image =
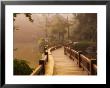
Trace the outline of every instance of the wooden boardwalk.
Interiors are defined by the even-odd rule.
[[[56,50],[52,52],[52,55],[54,59],[54,70],[53,75],[88,75],[86,71],[85,71],[81,68],[79,68],[76,62],[71,59],[66,55],[64,55],[64,47],[57,49]]]

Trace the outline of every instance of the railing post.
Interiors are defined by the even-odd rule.
[[[78,54],[78,66],[81,67],[80,62],[81,64],[81,59],[80,54],[82,54],[82,51],[79,51]]]
[[[45,74],[45,61],[41,59],[40,61],[39,59],[39,65],[42,65],[43,66],[41,74]]]
[[[70,47],[70,56],[69,56],[71,60],[72,50]]]
[[[46,60],[48,63],[48,50],[45,50],[45,55],[47,55],[47,60]]]
[[[48,52],[47,50],[47,52],[47,63],[49,59]]]
[[[89,59],[91,60],[90,65],[90,74],[93,75],[94,75],[94,73],[93,70],[94,72],[93,68],[93,64],[96,64],[96,59]]]

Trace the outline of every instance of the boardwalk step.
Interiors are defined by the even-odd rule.
[[[72,60],[72,59],[69,58],[69,56],[64,55],[64,48],[62,48],[64,47],[60,48],[52,52],[52,53],[54,60],[54,75],[88,75],[88,73],[81,68],[79,68],[77,62]]]

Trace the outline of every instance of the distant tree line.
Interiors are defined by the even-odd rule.
[[[77,22],[77,26],[76,27],[72,32],[71,39],[74,40],[79,41],[84,40],[96,42],[97,40],[97,14],[95,13],[79,13],[81,14],[76,14],[75,18]]]
[[[71,40],[72,41],[81,41],[83,40],[96,42],[97,40],[97,14],[95,13],[71,13],[73,14],[73,18],[68,16],[67,14],[67,18],[66,18],[60,14],[56,14],[52,15],[51,19],[50,17],[48,16],[52,14],[43,14],[42,17],[44,18],[45,22],[45,36],[46,34],[45,38],[49,38],[47,39],[52,43],[58,42],[62,42],[67,41],[67,39]],[[25,16],[28,17],[30,22],[34,22],[34,19],[32,19],[32,14],[30,13],[24,13]],[[19,14],[21,13],[15,13],[13,14],[14,18],[14,22],[15,21],[15,17]],[[71,20],[71,21],[69,20],[70,18]]]

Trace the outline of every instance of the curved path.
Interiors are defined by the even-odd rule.
[[[78,67],[78,66],[75,61],[74,61],[71,59],[66,55],[64,55],[64,47],[57,49],[56,50],[52,52],[52,55],[54,59],[54,67],[55,65],[54,70],[54,74],[52,75],[87,75],[87,72],[85,71],[83,71],[83,69]]]

